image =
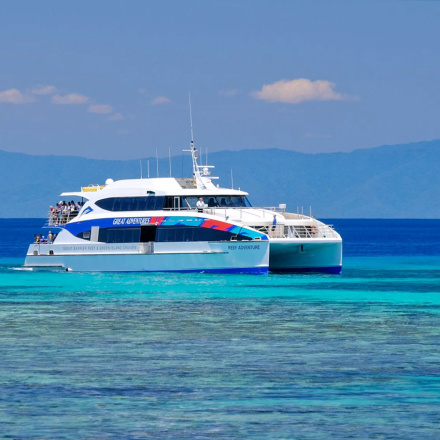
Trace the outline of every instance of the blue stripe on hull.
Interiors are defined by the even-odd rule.
[[[335,267],[313,267],[297,268],[293,268],[269,269],[271,273],[318,273],[337,274],[341,274],[342,270],[342,266],[337,266]]]

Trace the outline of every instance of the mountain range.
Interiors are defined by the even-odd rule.
[[[440,140],[355,150],[348,153],[329,153],[309,154],[277,149],[262,149],[218,152],[209,154],[209,164],[216,165],[212,175],[219,176],[219,186],[239,188],[250,193],[249,198],[254,206],[275,206],[286,202],[288,211],[309,213],[311,206],[313,215],[319,218],[440,218]],[[154,158],[127,161],[99,160],[70,156],[42,156],[8,152],[0,150],[1,171],[0,176],[0,218],[45,217],[49,206],[59,201],[59,194],[64,191],[77,191],[83,186],[96,183],[102,184],[108,179],[140,178],[142,163],[143,177],[156,177],[158,169],[160,177],[168,177],[171,169],[174,177],[191,177],[191,160],[189,154],[158,160]]]

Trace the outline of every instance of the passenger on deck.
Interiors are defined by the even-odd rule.
[[[39,243],[40,239],[38,235],[36,234],[34,234],[34,243]]]
[[[57,216],[57,223],[59,223],[62,215],[62,204],[60,203],[58,203],[55,209]]]
[[[53,238],[54,238],[52,233],[53,232],[49,231],[48,238],[47,237],[48,243],[52,243],[53,242]]]
[[[60,223],[63,224],[67,222],[68,211],[68,207],[67,204],[63,204],[61,210],[62,208],[60,219]]]
[[[203,212],[203,208],[205,207],[205,204],[202,197],[200,197],[199,200],[196,205],[199,213]]]
[[[275,234],[277,222],[276,216],[274,213],[273,217],[272,228],[272,237],[273,237],[277,234]]]
[[[51,205],[50,208],[49,219],[54,223],[56,223],[58,218],[58,216],[55,208]]]

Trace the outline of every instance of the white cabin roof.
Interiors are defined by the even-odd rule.
[[[128,197],[133,196],[144,196],[153,193],[158,196],[170,195],[171,196],[209,196],[224,195],[247,196],[248,193],[240,190],[230,189],[213,186],[209,189],[198,189],[195,185],[195,179],[161,178],[147,178],[145,179],[128,179],[108,182],[105,186],[96,186],[82,187],[82,191],[70,192],[63,192],[60,196],[69,196],[82,197],[93,200],[97,200],[105,197],[124,196]]]

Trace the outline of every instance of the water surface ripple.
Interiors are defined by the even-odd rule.
[[[183,274],[85,274],[20,270],[22,257],[12,254],[0,255],[0,437],[7,439],[232,439],[440,439],[438,428],[440,417],[440,265],[438,255],[347,255],[342,275],[275,275],[263,276]]]

